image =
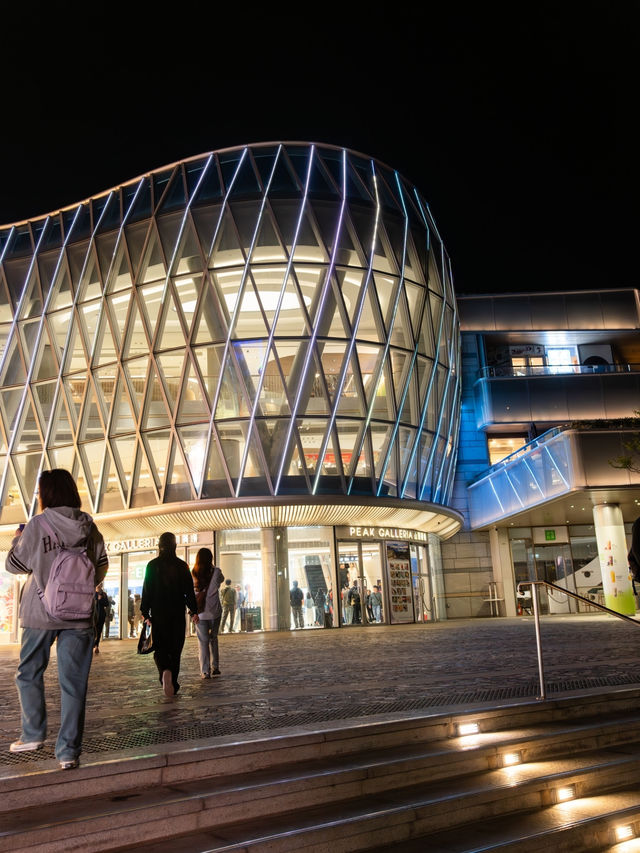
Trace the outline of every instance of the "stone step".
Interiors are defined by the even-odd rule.
[[[6,773],[0,780],[0,850],[40,853],[109,851],[150,842],[155,850],[166,838],[191,844],[193,833],[204,832],[209,840],[203,849],[237,850],[239,844],[253,850],[326,849],[364,850],[396,839],[437,832],[454,832],[461,823],[471,824],[498,815],[552,808],[553,788],[574,783],[578,797],[593,799],[593,794],[621,788],[640,777],[640,714],[630,712],[638,697],[614,695],[529,704],[351,726],[214,744],[135,757],[89,762],[71,773],[53,769]],[[477,722],[481,732],[472,736],[457,736],[459,722]],[[501,767],[505,752],[519,752],[524,765]]]
[[[547,853],[551,849],[556,853],[580,853],[584,851],[615,851],[619,853],[629,853],[640,850],[640,838],[617,843],[617,831],[629,829],[635,833],[640,832],[640,786],[636,785],[613,793],[597,795],[546,808],[536,812],[504,816],[479,822],[470,827],[464,826],[445,832],[431,834],[427,836],[402,838],[392,844],[370,848],[369,853],[435,853],[479,853],[483,851],[498,851],[502,853]],[[192,853],[204,849],[199,842],[191,848]],[[187,850],[185,838],[176,849]],[[160,846],[157,853],[165,853]]]
[[[238,742],[228,738],[219,740],[214,744],[202,743],[186,749],[150,749],[144,757],[125,756],[108,761],[83,759],[81,767],[71,773],[61,773],[55,760],[30,762],[27,755],[17,769],[7,768],[0,774],[0,813],[27,806],[70,801],[78,797],[107,795],[129,790],[173,784],[205,778],[227,778],[322,760],[346,760],[349,755],[365,754],[386,756],[388,749],[401,755],[426,757],[430,746],[435,763],[441,752],[446,760],[454,762],[457,754],[471,745],[485,747],[485,754],[478,753],[479,759],[491,766],[498,764],[503,751],[522,749],[522,760],[534,760],[553,753],[565,738],[573,740],[573,750],[601,747],[635,738],[639,722],[631,711],[640,699],[640,691],[625,691],[639,696],[626,697],[622,691],[610,697],[590,696],[579,702],[558,700],[547,703],[534,703],[491,710],[484,709],[460,714],[442,714],[336,728],[328,725],[315,730],[272,737],[256,736]],[[477,735],[457,740],[458,725],[471,720],[477,722],[481,732]]]
[[[329,835],[334,847],[346,832],[349,839],[357,829],[358,844],[379,842],[383,823],[396,827],[410,824],[414,833],[447,829],[464,822],[481,820],[487,816],[540,808],[552,803],[555,788],[573,785],[577,796],[584,797],[628,784],[629,778],[640,778],[640,747],[637,743],[609,750],[599,750],[560,759],[532,762],[516,767],[477,772],[471,749],[469,765],[460,764],[458,776],[417,784],[412,773],[405,774],[403,784],[368,786],[360,768],[318,769],[302,773],[294,768],[274,779],[236,779],[228,785],[210,779],[124,792],[120,796],[87,798],[28,811],[24,809],[3,816],[0,851],[27,850],[42,853],[78,850],[112,850],[126,844],[160,840],[198,828],[210,828],[229,842],[254,845],[267,844],[263,827],[269,826],[270,845],[278,835],[277,850],[289,850],[302,841],[286,841],[303,834],[305,843],[319,834]],[[301,821],[292,828],[292,819]]]

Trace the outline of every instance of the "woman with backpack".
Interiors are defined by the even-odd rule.
[[[213,566],[213,556],[211,550],[207,548],[200,548],[197,554],[192,574],[198,607],[199,620],[196,626],[196,632],[198,640],[198,649],[201,678],[208,678],[220,675],[218,634],[222,613],[222,608],[219,595],[219,588],[224,579],[221,569]]]
[[[39,504],[41,512],[16,532],[6,562],[6,568],[10,573],[28,575],[20,600],[21,648],[16,681],[20,700],[22,724],[21,737],[10,745],[10,752],[26,752],[41,749],[48,733],[44,686],[44,674],[47,668],[53,643],[57,643],[57,665],[61,696],[61,723],[55,747],[55,754],[63,770],[77,767],[82,744],[88,680],[94,645],[93,609],[95,587],[102,582],[107,572],[108,562],[103,538],[90,516],[80,509],[81,501],[76,485],[70,473],[62,468],[41,473],[39,480]],[[94,568],[86,584],[81,584],[79,574],[73,612],[64,612],[52,592],[63,573],[61,558],[70,552],[72,556],[66,566]]]

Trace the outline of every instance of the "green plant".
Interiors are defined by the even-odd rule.
[[[633,437],[623,443],[623,446],[628,452],[608,461],[612,467],[640,473],[640,410],[634,410],[634,417],[631,419],[633,428],[638,431]]]

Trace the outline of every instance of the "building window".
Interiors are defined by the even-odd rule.
[[[502,436],[496,437],[488,438],[488,449],[491,466],[497,463],[506,457],[523,447],[527,441],[526,437],[522,436]]]

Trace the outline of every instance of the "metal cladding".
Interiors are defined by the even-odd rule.
[[[407,499],[447,505],[455,466],[459,403],[459,334],[449,261],[425,200],[409,182],[380,162],[345,149],[305,143],[273,143],[222,150],[162,168],[62,211],[0,229],[0,524],[23,521],[35,508],[37,476],[43,468],[65,467],[75,475],[85,507],[96,513],[212,499],[344,496]]]

